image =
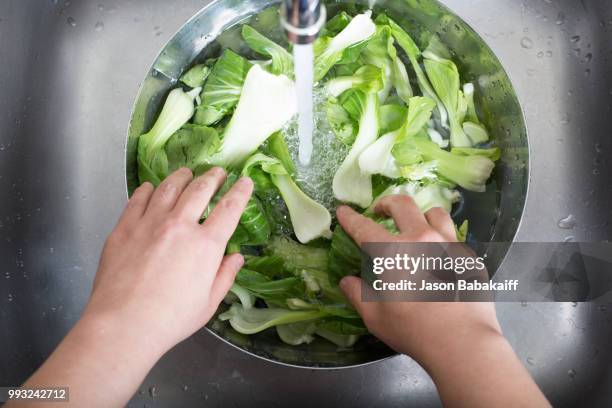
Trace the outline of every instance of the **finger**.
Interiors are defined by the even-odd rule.
[[[214,195],[222,185],[226,178],[225,171],[219,167],[215,167],[205,173],[191,182],[185,189],[179,198],[173,211],[177,213],[179,217],[184,217],[197,222],[201,217],[204,210]]]
[[[193,175],[190,169],[186,168],[182,168],[177,170],[165,179],[158,187],[151,198],[146,214],[155,217],[168,213],[175,205],[178,198],[186,187],[191,181],[193,179]]]
[[[450,214],[441,208],[433,208],[425,213],[425,217],[430,226],[433,228],[449,242],[457,242],[455,227]]]
[[[232,285],[238,272],[242,267],[244,263],[244,259],[242,255],[238,253],[230,255],[224,257],[212,285],[209,300],[209,308],[214,312],[217,308],[228,292]]]
[[[375,211],[380,214],[384,214],[393,218],[398,229],[403,233],[409,233],[407,234],[417,233],[427,227],[427,221],[411,197],[404,195],[393,195],[382,198],[376,206]]]
[[[143,216],[145,212],[154,190],[154,186],[148,182],[142,183],[142,185],[135,189],[126,206],[123,213],[118,221],[118,225],[125,224],[130,224],[138,220]]]
[[[221,199],[217,204],[211,214],[206,220],[202,226],[210,236],[213,242],[221,243],[225,246],[238,225],[239,220],[248,202],[253,190],[253,181],[247,177],[241,177]]]
[[[370,219],[358,213],[348,206],[342,206],[337,209],[337,218],[342,227],[353,240],[360,246],[365,242],[384,242],[389,241],[391,237],[389,232],[381,225]]]
[[[353,307],[363,319],[366,324],[367,324],[372,316],[376,303],[372,302],[362,302],[362,291],[372,291],[369,287],[363,285],[363,281],[361,278],[354,276],[346,276],[340,282],[340,288]]]

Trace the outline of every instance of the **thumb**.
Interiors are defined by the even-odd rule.
[[[354,276],[346,276],[340,282],[340,288],[348,299],[351,304],[363,319],[366,320],[366,316],[374,305],[372,302],[363,302],[362,299],[363,292],[370,291],[372,290],[366,286],[361,278]]]

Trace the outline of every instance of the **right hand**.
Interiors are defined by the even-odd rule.
[[[351,303],[359,313],[371,333],[398,352],[409,355],[425,367],[435,364],[441,351],[455,351],[459,353],[467,347],[474,346],[484,338],[502,336],[493,304],[457,302],[446,303],[424,302],[361,302],[362,279],[350,275],[341,280],[340,286]],[[400,231],[400,235],[392,235],[381,225],[347,207],[338,208],[337,215],[340,224],[359,246],[366,242],[457,242],[453,220],[447,212],[437,207],[423,215],[410,197],[397,195],[386,197],[379,202],[375,210],[378,214],[392,217]]]

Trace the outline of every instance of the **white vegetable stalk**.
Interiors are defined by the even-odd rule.
[[[326,52],[334,53],[343,51],[345,49],[369,38],[376,33],[376,27],[371,18],[372,11],[368,9],[365,13],[355,16],[341,32],[333,38]]]
[[[147,134],[140,136],[146,138],[152,138],[147,145],[146,155],[149,156],[164,145],[170,137],[186,123],[188,122],[195,112],[194,101],[201,91],[200,86],[186,93],[180,88],[176,88],[170,92],[165,102],[161,112],[152,129]]]
[[[401,133],[401,129],[386,134],[382,136],[362,152],[359,157],[359,166],[362,172],[369,175],[380,174],[390,178],[397,178],[401,176],[400,171],[392,154],[392,150],[397,138]]]
[[[271,175],[273,182],[278,189],[287,206],[294,230],[295,235],[301,243],[306,243],[312,240],[320,237],[331,238],[332,233],[330,228],[331,224],[331,216],[329,212],[326,208],[309,197],[298,187],[289,175]]]
[[[235,166],[241,163],[259,147],[269,136],[283,127],[297,112],[295,88],[294,82],[284,75],[277,76],[264,71],[259,65],[254,65],[247,74],[236,110],[224,132],[221,150],[213,158],[214,163],[225,166]]]
[[[355,141],[349,153],[334,176],[333,183],[333,191],[336,198],[341,201],[358,205],[364,208],[368,206],[372,201],[372,189],[371,176],[362,172],[359,165],[359,158],[362,152],[371,144],[376,140],[378,133],[378,114],[377,110],[378,100],[378,96],[371,92],[367,97],[365,110],[360,120],[358,133]]]

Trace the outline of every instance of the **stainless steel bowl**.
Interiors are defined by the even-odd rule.
[[[376,3],[375,12],[383,11],[409,31],[418,42],[423,32],[436,33],[450,47],[464,80],[474,82],[477,88],[478,105],[482,108],[482,118],[502,150],[502,157],[484,194],[466,193],[464,201],[453,215],[459,219],[470,218],[471,238],[477,241],[511,242],[516,234],[525,202],[528,181],[529,153],[527,135],[522,111],[509,78],[499,61],[483,40],[465,22],[434,0],[381,0]],[[138,136],[150,128],[168,91],[175,86],[181,73],[196,61],[209,57],[224,47],[239,47],[230,28],[269,7],[277,7],[279,1],[237,0],[217,0],[205,7],[184,25],[165,46],[144,78],[132,114],[126,150],[127,187],[129,195],[138,184],[136,150]],[[365,338],[350,349],[341,350],[326,341],[317,340],[310,344],[297,347],[288,345],[280,341],[273,330],[250,336],[244,336],[234,331],[228,324],[213,319],[207,329],[224,341],[248,353],[274,362],[301,367],[347,367],[370,363],[395,354],[375,338]],[[348,9],[357,11],[366,7],[367,2],[336,1],[327,5],[330,15]],[[506,251],[501,249],[495,253],[487,253],[491,270],[495,271],[506,255]],[[265,33],[276,38],[282,31],[278,26],[274,33]]]

